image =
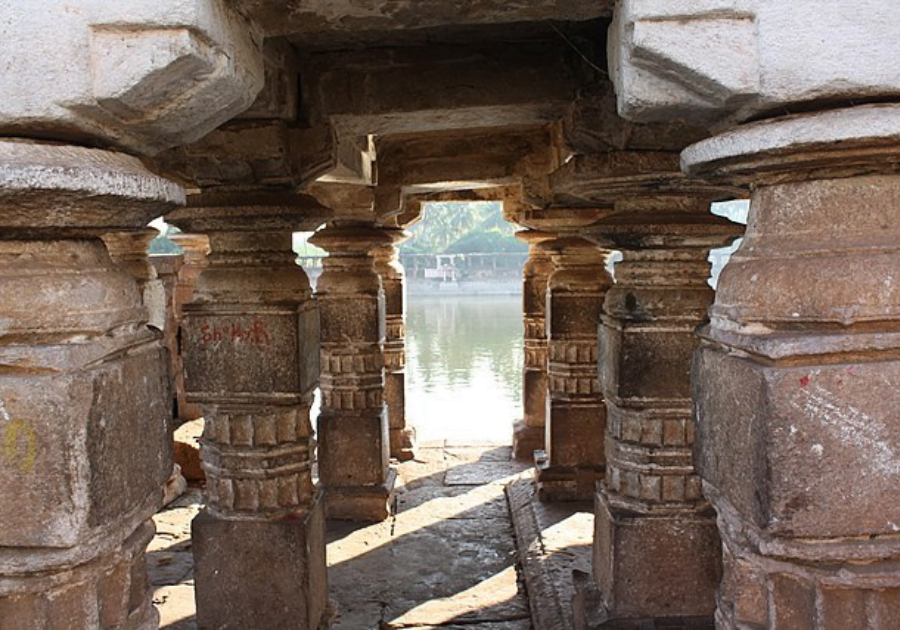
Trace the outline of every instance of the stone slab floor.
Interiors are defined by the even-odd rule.
[[[370,524],[330,521],[328,525],[328,555],[330,590],[334,610],[333,627],[338,630],[394,629],[531,630],[532,625],[505,488],[512,482],[527,477],[526,466],[510,461],[510,447],[432,445],[418,449],[417,459],[398,465],[401,484],[396,497],[396,515],[384,523]],[[157,604],[162,618],[161,627],[170,630],[195,629],[190,541],[190,521],[200,508],[200,490],[193,488],[155,517],[158,531],[147,556]]]

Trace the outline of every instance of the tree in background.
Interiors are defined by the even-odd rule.
[[[503,218],[501,202],[437,202],[425,204],[423,219],[409,229],[413,237],[400,246],[402,253],[413,254],[477,253],[506,252],[526,252],[528,247],[513,236],[517,228]]]

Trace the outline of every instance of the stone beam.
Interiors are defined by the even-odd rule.
[[[301,78],[305,87],[303,107],[310,121],[327,121],[334,125],[340,135],[392,134],[475,128],[519,126],[541,124],[559,117],[574,94],[574,76],[566,61],[566,49],[555,43],[455,46],[437,45],[425,47],[390,48],[311,55],[302,69]]]
[[[391,214],[401,210],[405,199],[411,195],[448,194],[476,194],[483,198],[504,199],[510,196],[507,191],[497,192],[499,188],[519,188],[517,195],[544,199],[548,194],[545,188],[548,174],[558,167],[560,159],[556,147],[556,130],[554,126],[545,126],[501,131],[487,131],[417,136],[389,136],[377,141],[379,186],[376,192],[376,206],[381,214]],[[522,189],[524,185],[530,189],[526,194]]]
[[[348,0],[312,3],[300,0],[275,1],[271,0],[237,0],[233,3],[240,11],[260,24],[267,35],[288,35],[296,41],[312,45],[327,45],[337,38],[343,40],[365,38],[367,33],[386,34],[440,27],[554,21],[584,21],[611,15],[613,2],[609,0],[574,0],[564,3],[547,0],[524,3],[512,3],[501,0],[482,0],[460,4],[449,4],[440,0],[415,1],[411,0],[370,2],[364,5]]]

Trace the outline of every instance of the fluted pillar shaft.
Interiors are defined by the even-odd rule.
[[[330,225],[310,238],[310,242],[329,251],[316,287],[321,314],[321,381],[322,403],[318,421],[319,437],[320,476],[327,493],[328,517],[356,520],[382,520],[390,515],[390,506],[396,474],[389,466],[389,426],[384,396],[385,301],[381,278],[374,268],[374,250],[392,244],[392,239],[384,230],[366,225]]]
[[[406,293],[404,268],[399,261],[399,250],[397,245],[409,237],[408,233],[398,229],[390,229],[385,231],[392,240],[392,244],[374,249],[375,270],[381,277],[384,294],[385,310],[385,335],[384,350],[385,382],[384,395],[388,413],[390,449],[390,456],[402,462],[414,458],[415,429],[407,423],[405,411],[406,323],[406,312],[405,303]]]
[[[548,242],[554,269],[549,278],[546,299],[546,325],[548,345],[548,390],[546,424],[546,460],[539,462],[538,479],[539,495],[543,501],[582,500],[592,497],[595,483],[603,477],[605,469],[604,435],[606,423],[606,412],[597,376],[597,327],[606,293],[613,281],[605,267],[608,252],[579,237],[569,236]]]
[[[515,424],[513,438],[513,452],[516,459],[531,461],[534,457],[534,451],[544,449],[545,422],[547,395],[547,366],[546,297],[548,281],[553,268],[550,252],[545,242],[554,238],[554,234],[533,230],[517,232],[517,237],[529,244],[529,256],[523,268],[523,307],[524,349],[523,390],[523,420]]]
[[[170,216],[172,223],[209,236],[211,250],[209,265],[199,279],[192,303],[183,306],[182,341],[187,400],[202,405],[205,421],[201,452],[206,479],[205,507],[192,523],[198,623],[202,627],[275,627],[317,629],[327,604],[324,547],[324,513],[321,496],[312,481],[313,435],[309,414],[318,375],[318,313],[306,275],[296,263],[291,247],[292,231],[321,220],[322,209],[312,201],[289,195],[235,193],[226,195],[205,194],[191,200],[191,206]]]

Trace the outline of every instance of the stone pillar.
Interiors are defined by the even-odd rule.
[[[158,623],[145,573],[144,549],[155,532],[151,517],[162,503],[162,486],[172,472],[170,390],[167,356],[158,335],[149,330],[140,290],[134,278],[114,265],[99,235],[113,231],[137,230],[184,199],[181,188],[148,172],[137,159],[123,154],[71,146],[0,140],[0,296],[0,446],[0,628],[153,628]]]
[[[175,225],[210,235],[210,263],[199,279],[192,303],[184,305],[182,336],[184,368],[188,401],[201,404],[206,422],[201,443],[203,466],[207,479],[204,508],[192,523],[198,625],[202,628],[248,627],[317,629],[323,619],[327,603],[323,499],[312,482],[313,432],[309,414],[318,373],[318,314],[306,276],[292,252],[292,230],[308,229],[322,221],[321,209],[314,201],[291,194],[237,192],[199,195],[188,207],[167,217]]]
[[[722,628],[762,627],[807,629],[856,627],[893,628],[900,617],[900,578],[897,533],[900,528],[900,413],[900,370],[897,322],[900,318],[900,289],[896,279],[900,238],[900,142],[900,105],[882,105],[846,109],[750,124],[688,148],[682,156],[688,172],[755,183],[746,238],[723,271],[711,318],[694,361],[694,392],[698,434],[697,463],[707,497],[717,511],[724,556],[724,576],[718,595],[716,622]]]
[[[384,364],[385,308],[381,279],[374,269],[373,250],[393,244],[392,238],[383,230],[364,225],[332,225],[314,235],[309,241],[329,252],[317,285],[317,293],[321,315],[321,411],[318,421],[320,479],[327,493],[328,517],[355,520],[383,520],[390,515],[396,472],[389,467],[389,436],[384,397]]]
[[[399,229],[385,230],[394,243],[374,249],[375,270],[381,277],[384,294],[385,310],[385,334],[384,353],[385,379],[384,396],[388,414],[389,426],[390,456],[401,461],[406,461],[414,458],[415,429],[407,424],[405,413],[405,374],[406,358],[405,339],[406,335],[405,284],[404,269],[399,260],[399,251],[397,245],[409,238],[409,234]]]
[[[150,261],[147,250],[151,241],[160,233],[156,229],[150,228],[131,232],[108,233],[102,236],[112,260],[137,280],[142,293],[143,302],[148,311],[148,324],[161,331],[165,328],[167,318],[165,289],[159,278],[155,268]]]
[[[168,254],[166,255],[151,255],[149,259],[154,268],[163,287],[165,302],[165,313],[166,317],[163,329],[163,342],[169,353],[173,384],[178,381],[181,362],[178,333],[178,329],[180,318],[176,317],[175,306],[175,290],[178,273],[183,263],[183,254]],[[173,414],[177,417],[178,393],[175,389],[172,402]]]
[[[605,296],[613,281],[605,267],[609,252],[579,237],[567,236],[547,242],[554,268],[549,278],[546,300],[546,319],[548,346],[548,392],[545,441],[546,456],[539,459],[537,480],[540,500],[545,501],[592,499],[596,482],[603,478],[605,469],[604,435],[606,423],[606,412],[597,376],[597,329]]]
[[[554,234],[533,230],[519,231],[516,236],[529,245],[529,256],[523,268],[524,359],[523,382],[523,420],[515,424],[513,438],[513,454],[516,459],[530,461],[534,459],[534,451],[544,449],[545,420],[547,399],[547,342],[545,313],[548,280],[553,268],[550,252],[543,243],[554,238]]]
[[[721,548],[713,512],[701,493],[701,484],[693,465],[694,424],[691,415],[690,367],[692,354],[698,343],[694,330],[705,321],[715,293],[708,283],[710,272],[709,253],[712,248],[724,246],[739,235],[743,227],[709,213],[709,198],[663,193],[656,197],[634,198],[615,204],[619,214],[590,229],[599,241],[621,251],[624,259],[615,266],[616,283],[607,293],[599,335],[601,387],[607,408],[606,454],[607,474],[596,495],[593,575],[602,595],[602,617],[608,625],[617,620],[652,620],[679,618],[684,626],[709,624],[715,607],[714,595],[721,573]]]
[[[179,337],[184,305],[191,302],[200,276],[209,263],[210,244],[208,236],[201,234],[180,233],[171,235],[167,238],[183,249],[183,263],[178,274],[174,297],[174,310]],[[180,350],[173,356],[174,376],[174,385],[177,408],[177,420],[182,423],[202,417],[203,413],[199,405],[188,402],[185,393],[183,363]]]

